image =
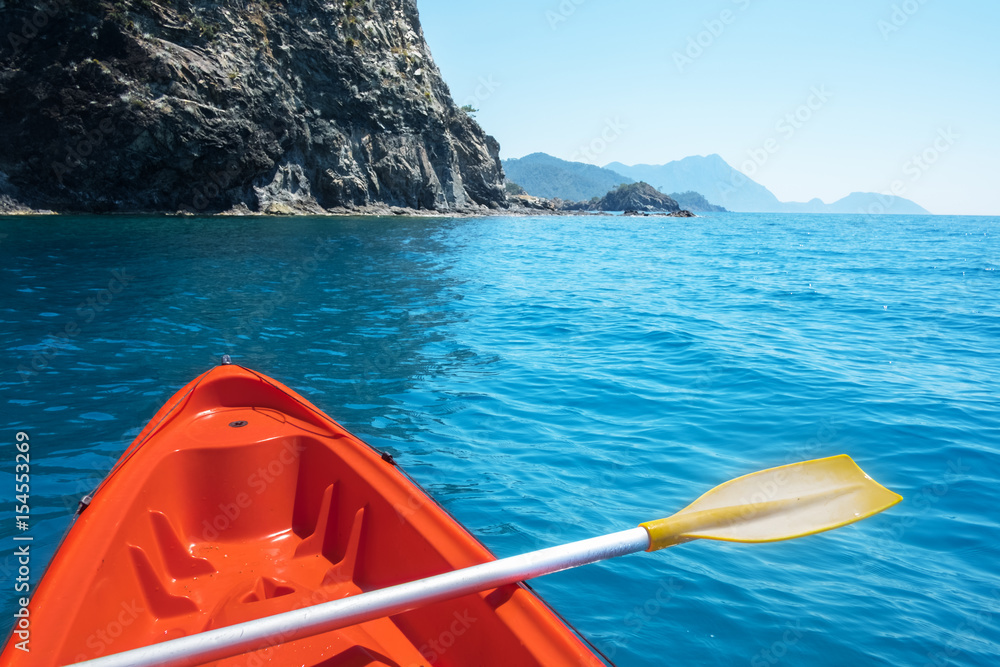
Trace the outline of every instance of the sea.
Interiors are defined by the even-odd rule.
[[[717,484],[756,470],[844,453],[905,500],[883,513],[838,530],[786,542],[749,545],[702,540],[541,577],[531,585],[559,614],[619,667],[678,665],[930,666],[1000,664],[1000,218],[717,213],[691,219],[621,216],[432,218],[51,216],[0,218],[0,407],[0,630],[10,631],[18,607],[16,537],[32,537],[29,582],[34,587],[68,527],[78,501],[98,484],[127,445],[172,393],[225,355],[291,386],[372,446],[387,452],[498,557],[629,528],[675,512]],[[14,482],[18,432],[30,444],[30,498],[16,499]]]

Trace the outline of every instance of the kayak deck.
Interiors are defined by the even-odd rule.
[[[3,657],[33,665],[71,663],[350,596],[492,560],[491,554],[393,465],[288,389],[262,375],[234,366],[221,366],[205,374],[180,391],[153,419],[95,494],[67,536],[32,600],[32,653],[19,656],[9,642]],[[529,589],[512,585],[267,648],[213,663],[219,665],[512,665],[605,665]]]

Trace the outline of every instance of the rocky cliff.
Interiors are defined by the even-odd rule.
[[[415,0],[0,0],[0,208],[23,206],[69,211],[312,212],[394,206],[441,211],[476,211],[506,206],[498,145],[451,98],[422,35]]]

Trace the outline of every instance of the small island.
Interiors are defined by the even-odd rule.
[[[519,185],[508,182],[507,189],[509,197],[514,204],[530,210],[573,213],[586,212],[622,212],[626,215],[637,216],[659,215],[674,217],[697,217],[690,211],[682,208],[676,200],[644,182],[621,184],[602,197],[585,202],[568,201],[556,198],[551,200],[529,195]]]

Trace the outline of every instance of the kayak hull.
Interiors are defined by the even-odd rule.
[[[177,393],[138,436],[73,525],[31,600],[31,653],[19,651],[9,641],[3,656],[6,665],[65,665],[345,597],[493,560],[491,553],[399,470],[390,457],[382,457],[290,389],[259,373],[230,364],[208,371]],[[595,654],[532,593],[521,585],[510,585],[311,637],[271,646],[212,665],[604,665]]]

